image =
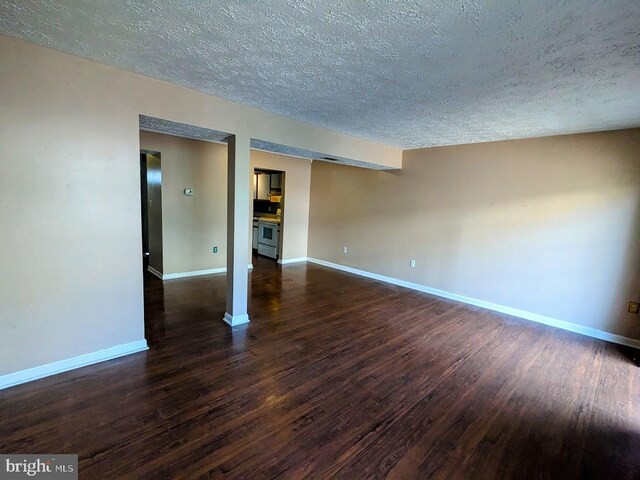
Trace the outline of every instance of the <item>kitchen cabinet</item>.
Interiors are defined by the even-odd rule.
[[[281,190],[282,178],[282,174],[278,173],[276,174],[271,174],[270,177],[270,189],[275,190]]]
[[[255,173],[254,190],[254,198],[260,200],[270,200],[269,194],[273,193],[279,196],[282,189],[282,173]]]
[[[257,178],[257,184],[256,199],[269,200],[270,188],[271,190],[270,179],[271,175],[267,174],[256,174]]]

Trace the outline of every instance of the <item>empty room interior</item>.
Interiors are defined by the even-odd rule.
[[[640,473],[640,3],[635,0],[497,1],[380,0],[182,1],[3,0],[0,4],[0,478],[140,478],[639,479]]]

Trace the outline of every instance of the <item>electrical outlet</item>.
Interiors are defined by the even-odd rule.
[[[212,253],[217,254],[218,252],[218,248],[217,246],[213,246],[212,249]]]
[[[343,253],[346,254],[348,253],[348,248],[349,247],[345,246],[343,248]]]
[[[628,308],[628,312],[634,314],[639,314],[640,312],[640,303],[634,302],[629,302]]]
[[[416,260],[412,259],[410,261],[410,267],[415,268],[416,266]]]

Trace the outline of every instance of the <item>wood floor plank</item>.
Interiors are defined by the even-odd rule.
[[[255,257],[250,286],[249,325],[232,330],[223,323],[225,277],[218,275],[163,282],[149,275],[145,279],[145,331],[151,350],[0,391],[0,448],[1,452],[80,454],[80,478],[346,478],[520,478],[640,478],[640,370],[614,345],[488,311],[309,264],[280,267],[268,260]]]

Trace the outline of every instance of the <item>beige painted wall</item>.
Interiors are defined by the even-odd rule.
[[[164,274],[187,272],[226,267],[226,184],[227,156],[227,145],[188,139],[156,133],[140,131],[140,148],[160,152],[162,161],[163,195],[162,221],[164,246],[163,251]],[[282,229],[283,241],[283,260],[307,256],[307,249],[311,164],[310,160],[251,150],[251,168],[261,168],[284,171],[286,176],[284,214]],[[187,197],[183,194],[184,188],[196,188],[196,196]],[[214,245],[219,247],[217,254],[211,254]]]
[[[162,161],[162,199],[163,273],[167,274],[196,271],[224,267],[226,263],[226,231],[227,151],[224,145],[149,132],[140,132],[140,148],[160,152]],[[184,188],[194,188],[197,193],[193,196],[184,196]],[[218,246],[218,254],[212,254],[212,246]]]
[[[640,339],[640,316],[625,313],[628,300],[640,301],[640,129],[406,151],[401,172],[374,172],[314,161],[312,169],[309,256],[491,302],[614,333]],[[410,259],[417,259],[417,268],[410,268]],[[342,254],[342,246],[349,246],[349,254]]]
[[[171,84],[127,72],[0,35],[0,246],[0,264],[3,270],[0,288],[0,375],[144,339],[142,290],[138,114],[144,114],[171,120],[365,161],[401,166],[401,150],[343,135]]]
[[[282,260],[286,260],[307,257],[309,211],[311,172],[311,161],[303,159],[253,150],[251,154],[251,168],[260,168],[284,171],[285,175],[283,217],[281,232],[283,236],[282,251]]]

